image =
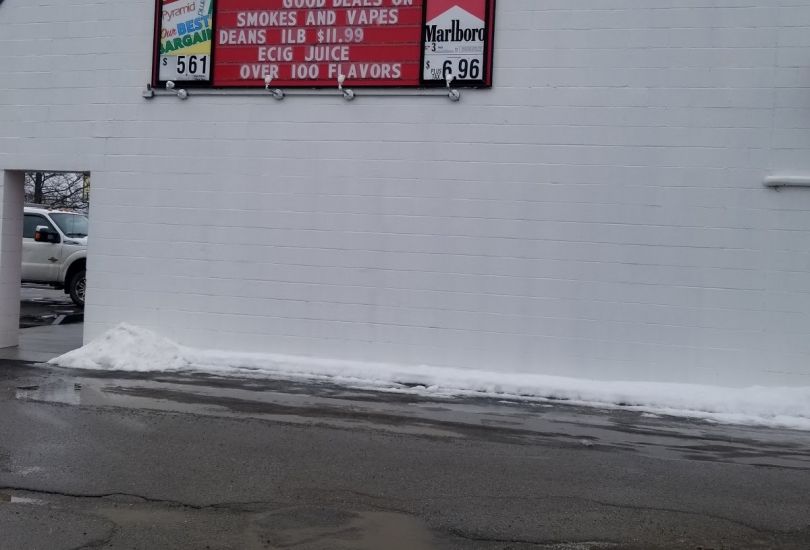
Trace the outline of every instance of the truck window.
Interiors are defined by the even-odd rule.
[[[66,213],[51,213],[50,215],[54,222],[62,231],[67,237],[86,237],[88,230],[88,218],[82,215]]]
[[[50,231],[54,231],[52,226],[45,217],[37,214],[25,214],[24,217],[23,234],[23,238],[33,239],[36,227],[44,225],[48,227]]]

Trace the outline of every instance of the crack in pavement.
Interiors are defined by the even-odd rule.
[[[137,499],[145,503],[166,505],[179,508],[185,508],[199,511],[215,509],[227,509],[245,513],[256,512],[255,507],[261,507],[275,511],[287,508],[294,508],[299,506],[292,506],[275,501],[259,501],[225,502],[201,505],[176,500],[151,497],[120,491],[100,493],[75,493],[63,491],[40,489],[18,486],[0,486],[0,491],[15,491],[34,494],[79,499],[112,499],[117,497]]]
[[[453,535],[468,540],[476,542],[488,542],[508,544],[519,544],[535,546],[552,549],[557,548],[562,549],[567,548],[573,550],[595,550],[619,547],[619,543],[607,541],[583,541],[579,542],[569,541],[536,541],[527,539],[511,538],[501,538],[478,535],[471,535],[459,529],[452,528],[448,531]]]
[[[673,514],[681,514],[713,519],[738,525],[759,533],[789,535],[807,530],[810,526],[791,530],[768,529],[756,526],[744,521],[708,512],[693,511],[662,507],[615,503],[582,496],[562,495],[522,496],[518,495],[504,496],[469,494],[405,499],[394,496],[375,495],[349,489],[327,491],[354,495],[363,499],[375,501],[383,500],[403,502],[419,502],[452,499],[504,500],[513,501],[517,500],[532,501],[553,499],[586,501],[601,506],[646,512],[663,512]],[[90,499],[132,498],[147,503],[160,504],[197,510],[224,509],[246,512],[256,511],[254,507],[278,509],[299,507],[301,504],[291,506],[277,501],[263,501],[225,502],[201,505],[170,499],[155,498],[132,493],[118,491],[102,493],[73,493],[65,491],[38,489],[28,487],[7,485],[0,487],[0,491],[15,491],[69,498]],[[372,508],[408,513],[397,506],[383,506],[373,503]],[[533,543],[529,541],[505,540],[501,542],[514,542]]]
[[[245,513],[274,512],[281,512],[306,507],[306,502],[292,504],[280,501],[264,500],[229,502],[221,502],[209,504],[193,504],[177,500],[149,497],[137,494],[119,491],[100,493],[75,493],[64,491],[31,488],[27,487],[6,485],[0,487],[0,491],[14,491],[39,495],[81,499],[112,499],[118,497],[135,499],[147,504],[162,504],[177,508],[184,508],[196,511],[215,510],[219,509]],[[371,505],[373,509],[389,511],[400,511],[393,507]]]
[[[767,529],[755,526],[743,521],[707,512],[702,512],[682,510],[671,508],[626,504],[619,504],[586,497],[574,496],[550,496],[550,498],[569,499],[580,500],[603,506],[624,509],[643,511],[654,511],[697,516],[703,518],[709,518],[730,523],[741,526],[762,534],[779,534],[788,535],[800,531],[800,529],[785,531],[774,529]]]
[[[139,499],[145,502],[154,503],[166,504],[178,507],[183,507],[200,510],[216,505],[196,505],[169,499],[160,499],[124,492],[94,493],[73,493],[65,491],[61,491],[31,488],[19,486],[0,486],[0,491],[16,491],[36,494],[70,498],[87,499],[105,499],[117,497],[123,497]]]
[[[554,499],[583,501],[602,506],[644,512],[661,512],[669,514],[681,514],[713,519],[738,525],[764,535],[790,535],[808,530],[808,527],[790,530],[767,529],[754,526],[742,521],[710,513],[661,507],[617,503],[579,496],[544,495],[540,496],[502,496],[471,494],[405,499],[394,496],[375,495],[345,488],[327,492],[353,495],[367,507],[374,509],[405,514],[419,517],[412,510],[391,504],[396,503],[439,501],[447,499],[510,500],[536,501]],[[307,505],[300,502],[294,505],[277,501],[262,500],[239,502],[225,502],[209,504],[193,504],[177,500],[151,497],[122,491],[83,493],[42,489],[10,485],[0,486],[0,491],[15,491],[39,495],[79,499],[104,499],[125,498],[136,499],[142,503],[162,505],[198,511],[223,509],[246,513],[273,512],[299,508]],[[490,536],[484,533],[472,533],[457,527],[450,526],[438,530],[469,541],[509,544],[520,544],[546,548],[575,548],[579,550],[592,550],[614,548],[618,543],[611,541],[590,541],[580,542],[556,540],[552,541],[527,538]],[[120,528],[115,522],[111,521],[111,529],[105,536],[83,544],[71,550],[87,550],[105,547],[114,537]],[[380,500],[385,500],[387,505],[381,505]]]
[[[415,502],[470,499],[486,500],[527,501],[542,501],[551,499],[568,500],[579,500],[602,506],[623,509],[654,512],[662,512],[674,514],[681,514],[713,519],[727,522],[747,528],[758,533],[772,535],[790,535],[810,529],[810,525],[792,530],[769,529],[755,526],[740,520],[707,512],[692,511],[661,507],[615,503],[582,496],[566,495],[552,495],[530,496],[510,495],[504,496],[469,494],[453,495],[447,495],[435,497],[423,497],[411,499],[405,499],[392,496],[374,495],[348,489],[344,489],[337,492],[344,492],[366,499],[405,502]],[[506,542],[520,542],[518,541],[502,541]],[[393,506],[388,509],[396,510]]]
[[[544,542],[534,540],[514,538],[502,538],[479,535],[471,535],[459,529],[451,528],[448,532],[457,537],[476,542],[487,542],[513,544],[520,544],[537,546],[548,545]]]

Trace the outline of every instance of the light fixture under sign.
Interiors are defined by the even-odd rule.
[[[301,89],[283,90],[279,88],[270,88],[267,83],[264,90],[243,90],[195,88],[192,95],[207,96],[230,96],[234,97],[263,96],[271,95],[275,100],[281,100],[289,96],[312,97],[319,97],[328,95],[333,92],[327,89]],[[431,97],[444,96],[457,103],[461,97],[461,90],[452,88],[451,85],[454,79],[447,79],[447,90],[437,89],[417,89],[413,90],[403,89],[365,90],[360,94],[367,97]],[[190,97],[192,93],[184,88],[177,89],[174,81],[166,81],[164,89],[154,88],[148,83],[141,93],[143,99],[152,99],[158,96],[167,96],[172,95],[184,100]],[[345,78],[338,81],[338,90],[344,99],[350,101],[356,98],[355,91],[344,87]]]
[[[188,98],[188,93],[186,89],[180,88],[182,89],[177,89],[176,94],[178,98],[184,100]],[[174,90],[176,86],[173,81],[167,81],[165,85],[166,89],[170,91]]]
[[[276,100],[280,100],[284,99],[285,95],[284,91],[278,88],[271,89],[270,87],[272,83],[273,79],[270,75],[264,77],[265,86],[265,90],[268,90]]]
[[[450,100],[456,102],[460,100],[461,94],[459,90],[451,88],[452,83],[455,79],[454,75],[449,75],[446,77],[446,81],[448,92],[448,96]]]
[[[353,90],[343,87],[344,82],[345,84],[346,76],[342,73],[337,76],[338,89],[346,100],[349,101],[353,100],[355,98],[355,94]]]

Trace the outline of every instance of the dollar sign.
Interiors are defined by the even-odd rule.
[[[323,42],[323,30],[319,30],[318,33],[318,42]]]
[[[426,63],[426,68],[429,69],[431,68],[431,65],[429,59]]]

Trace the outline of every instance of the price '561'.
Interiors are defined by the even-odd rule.
[[[204,55],[199,56],[195,55],[188,56],[177,56],[177,73],[180,74],[201,75],[205,75],[207,72],[208,56]]]

